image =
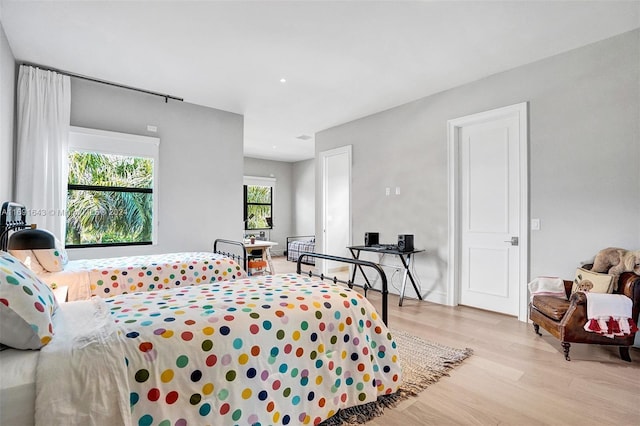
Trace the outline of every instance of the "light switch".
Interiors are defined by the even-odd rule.
[[[395,190],[395,195],[400,195],[400,187],[396,187]]]
[[[540,230],[540,219],[536,218],[535,219],[531,219],[531,230]]]
[[[386,187],[385,190],[385,195],[388,196],[390,195],[390,187]]]

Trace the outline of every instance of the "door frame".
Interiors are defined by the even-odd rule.
[[[352,238],[352,144],[320,152],[321,177],[322,193],[322,215],[321,219],[322,233],[322,253],[327,253],[328,246],[326,237],[327,221],[327,210],[328,186],[327,181],[328,177],[327,168],[327,158],[339,155],[347,155],[348,165],[347,175],[348,183],[348,195],[349,199],[347,224],[348,228],[348,242],[351,246]],[[321,261],[320,270],[322,274],[328,274],[328,262],[320,259],[317,259]]]
[[[469,115],[447,121],[448,161],[448,186],[449,234],[448,238],[449,248],[448,277],[447,305],[456,306],[460,303],[461,269],[461,255],[460,251],[461,227],[461,159],[460,140],[461,128],[465,126],[488,120],[509,117],[517,117],[519,122],[520,151],[519,162],[520,172],[519,205],[520,213],[519,246],[520,250],[519,263],[520,269],[518,291],[518,320],[527,322],[528,318],[527,284],[529,276],[528,248],[529,244],[529,210],[528,203],[529,197],[528,182],[528,102],[517,104]]]

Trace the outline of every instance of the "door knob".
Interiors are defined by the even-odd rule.
[[[512,246],[518,246],[519,244],[519,237],[515,236],[512,236],[510,240],[506,240],[503,242],[507,242],[511,243]]]

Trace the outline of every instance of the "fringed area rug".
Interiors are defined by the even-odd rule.
[[[320,424],[324,426],[347,426],[363,424],[370,420],[383,414],[384,408],[391,408],[411,396],[416,395],[430,385],[436,382],[443,376],[447,376],[449,371],[473,353],[472,349],[457,349],[424,340],[420,338],[399,330],[391,330],[398,347],[402,372],[402,383],[397,393],[390,395],[380,396],[377,401],[342,410]]]

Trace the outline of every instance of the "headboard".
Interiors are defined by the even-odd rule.
[[[240,264],[246,272],[247,270],[247,252],[245,247],[243,243],[238,241],[229,240],[223,239],[216,239],[214,242],[213,253],[221,254],[234,260]]]
[[[381,266],[375,263],[358,259],[347,258],[319,253],[302,253],[298,258],[296,272],[299,274],[318,277],[322,280],[329,280],[338,283],[346,284],[349,288],[360,287],[364,289],[364,296],[367,297],[367,291],[376,291],[382,293],[382,321],[388,326],[388,283],[386,275]],[[321,273],[319,275],[314,268],[310,269],[306,272],[302,272],[303,257],[309,257],[344,263],[351,265],[350,267],[359,267],[365,277],[362,267],[367,267],[373,269],[379,276],[381,284],[381,290],[370,287],[368,283],[364,284],[355,283],[350,279],[346,281],[339,279],[335,276],[332,278]]]
[[[290,236],[286,237],[286,245],[284,255],[287,256],[287,252],[289,247],[289,243],[293,241],[315,241],[315,235],[306,235],[302,236]]]
[[[0,250],[6,251],[8,246],[8,237],[9,231],[13,230],[22,229],[27,227],[26,220],[26,209],[24,205],[12,202],[3,202],[0,215]]]

